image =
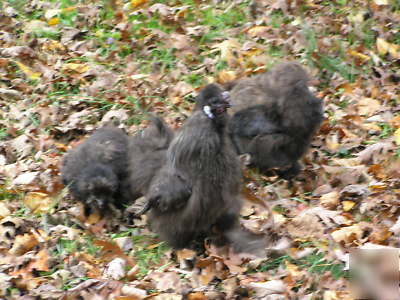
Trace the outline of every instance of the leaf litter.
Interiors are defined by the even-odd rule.
[[[0,63],[0,251],[0,293],[11,299],[40,296],[45,299],[212,299],[350,299],[346,276],[335,269],[337,264],[344,268],[343,258],[351,249],[371,244],[397,248],[396,236],[399,232],[400,153],[399,146],[399,72],[397,67],[400,51],[398,32],[399,8],[393,1],[305,1],[271,1],[258,0],[244,3],[184,1],[161,3],[149,0],[92,2],[68,0],[60,2],[32,1],[20,6],[18,1],[1,2]],[[285,241],[265,258],[255,258],[207,245],[204,253],[186,251],[174,253],[154,237],[142,220],[133,220],[133,226],[121,216],[111,220],[100,220],[100,216],[92,215],[86,220],[79,206],[68,195],[59,180],[59,165],[63,155],[68,149],[101,125],[116,119],[130,134],[145,126],[143,111],[150,110],[162,114],[174,129],[180,126],[192,109],[191,98],[203,84],[214,81],[224,83],[268,70],[272,64],[282,60],[299,60],[313,75],[313,88],[324,101],[326,119],[303,162],[304,170],[291,185],[281,180],[246,171],[246,188],[241,196],[247,200],[242,212],[242,224],[253,232],[276,230],[277,242]]]

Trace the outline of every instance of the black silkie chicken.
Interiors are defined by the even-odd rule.
[[[250,166],[256,167],[262,172],[267,172],[276,167],[278,175],[288,180],[300,172],[301,167],[298,161],[305,153],[309,147],[312,137],[318,129],[323,119],[322,101],[314,96],[310,91],[307,85],[309,78],[306,72],[298,63],[282,63],[266,73],[232,83],[233,87],[230,92],[232,100],[232,118],[229,124],[230,135],[238,153],[250,155]]]
[[[174,135],[173,131],[168,126],[160,117],[150,114],[149,116],[151,123],[148,127],[134,135],[129,142],[129,177],[127,178],[128,182],[126,185],[129,188],[130,198],[134,200],[146,194],[155,174],[165,165],[167,149]]]
[[[241,179],[241,169],[239,161],[229,138],[226,134],[226,127],[228,119],[226,111],[229,105],[227,93],[222,91],[218,85],[210,84],[203,89],[197,97],[194,112],[175,135],[167,151],[166,162],[164,166],[153,180],[146,195],[149,211],[148,216],[151,228],[164,240],[171,246],[176,249],[191,247],[193,242],[211,235],[213,230],[222,234],[238,225],[239,211],[242,205],[239,195]]]
[[[78,146],[67,153],[62,163],[61,172],[62,183],[68,187],[73,197],[84,204],[86,216],[96,209],[102,216],[107,210],[108,204],[113,204],[117,207],[121,207],[123,203],[129,200],[124,198],[125,191],[121,184],[123,180],[127,177],[128,145],[128,137],[123,130],[112,126],[108,126],[96,130],[91,136]]]

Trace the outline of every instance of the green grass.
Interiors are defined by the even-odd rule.
[[[170,249],[167,245],[163,242],[155,244],[155,240],[148,236],[133,236],[132,239],[133,239],[134,249],[133,254],[138,266],[139,270],[139,276],[141,277],[146,275],[151,269],[160,264],[162,256],[164,256],[166,251]]]
[[[0,128],[0,140],[6,140],[9,135],[7,132],[7,129],[5,128]],[[1,188],[0,190],[0,196],[1,194]]]
[[[288,255],[281,256],[277,258],[273,258],[269,259],[262,263],[259,267],[254,270],[249,271],[252,272],[265,272],[278,269],[280,267],[285,267],[285,261],[289,262],[295,265],[301,269],[313,274],[323,274],[327,272],[330,272],[333,278],[337,280],[342,277],[349,277],[349,272],[344,270],[344,264],[335,262],[324,258],[324,253],[315,251],[315,252],[303,258],[299,259],[294,259]]]
[[[382,131],[379,136],[380,139],[384,139],[389,137],[392,136],[395,130],[395,129],[388,124],[386,123],[379,123],[378,125],[381,127]]]
[[[68,254],[72,254],[79,251],[83,251],[89,254],[94,255],[98,254],[99,253],[101,249],[93,244],[93,240],[96,239],[92,236],[85,236],[84,240],[82,241],[75,240],[71,240],[64,238],[59,238],[56,245],[55,249],[53,251],[52,255],[56,256]]]

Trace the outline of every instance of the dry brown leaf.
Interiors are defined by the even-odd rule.
[[[36,238],[35,235],[28,233],[25,234],[16,236],[13,247],[9,250],[10,254],[17,255],[22,255],[28,251],[32,250],[35,246],[39,244],[39,242]]]
[[[214,264],[211,264],[205,267],[206,268],[201,269],[201,274],[199,275],[200,281],[202,285],[208,285],[216,276],[217,272]]]
[[[354,243],[360,242],[363,235],[363,230],[358,223],[353,225],[341,228],[332,232],[331,235],[334,240],[339,243],[341,242],[348,246],[353,244]]]
[[[320,198],[320,204],[324,207],[329,208],[327,209],[332,209],[336,208],[339,203],[340,193],[337,191],[333,191],[326,194],[323,194]]]
[[[368,116],[368,117],[379,111],[381,108],[381,104],[378,100],[370,98],[362,98],[362,99],[358,101],[358,111],[360,115]]]
[[[238,57],[239,59],[238,55],[240,54],[241,44],[235,39],[229,39],[222,42],[223,43],[215,44],[213,48],[220,52],[220,59],[227,62],[229,66],[233,66],[237,65]]]
[[[13,180],[12,184],[15,185],[28,185],[34,182],[34,181],[37,177],[39,174],[39,172],[26,172],[24,173],[23,173]]]
[[[224,70],[218,73],[218,82],[222,84],[233,81],[237,79],[237,75],[235,71],[232,71]]]
[[[178,292],[182,289],[183,285],[183,283],[180,278],[179,274],[175,272],[153,272],[153,273],[149,275],[149,278],[154,281],[155,286],[158,291],[163,292],[171,291]]]
[[[188,300],[206,300],[209,298],[205,296],[204,293],[200,292],[193,292],[195,293],[190,293],[188,296]]]
[[[317,216],[310,214],[303,214],[305,215],[295,217],[291,221],[287,226],[288,233],[294,238],[309,239],[321,239],[324,235],[324,229]]]
[[[135,266],[135,264],[132,258],[126,255],[122,250],[116,243],[102,240],[95,240],[94,242],[93,240],[93,245],[97,246],[102,248],[101,254],[101,258],[105,261],[110,261],[114,259],[115,258],[121,258],[126,260],[127,264],[131,267]]]
[[[270,280],[272,281],[262,282],[254,282],[249,284],[249,287],[255,290],[255,293],[259,299],[265,299],[267,296],[277,294],[282,294],[286,291],[286,287],[283,281],[281,280]]]
[[[0,51],[1,54],[5,56],[15,57],[28,58],[35,58],[36,56],[36,54],[30,47],[26,46],[16,46],[8,48],[7,48]]]
[[[383,142],[379,142],[368,146],[362,151],[357,154],[358,158],[362,163],[367,164],[377,164],[381,162],[387,158],[387,153],[395,148],[391,141],[385,141]]]
[[[11,213],[10,209],[9,208],[5,202],[3,201],[1,201],[0,204],[0,220],[10,215]]]
[[[31,272],[32,270],[41,271],[49,271],[49,263],[50,257],[47,249],[43,249],[39,251],[35,257],[35,258],[28,266],[28,268]]]
[[[268,32],[271,28],[268,26],[253,26],[247,30],[247,33],[252,37],[264,37]]]
[[[27,193],[23,200],[24,204],[34,213],[36,214],[47,213],[49,212],[53,205],[53,200],[48,194],[39,192],[31,192]]]

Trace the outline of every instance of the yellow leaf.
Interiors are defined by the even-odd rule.
[[[54,17],[49,20],[48,21],[48,25],[53,26],[59,24],[60,19],[58,17]]]
[[[388,42],[381,38],[377,38],[376,44],[377,46],[378,53],[381,55],[386,55],[388,52],[392,57],[396,58],[400,58],[400,52],[399,54],[400,46],[400,45],[393,44]]]
[[[351,201],[346,201],[348,200],[342,202],[343,208],[343,210],[347,212],[348,211],[349,211],[355,206],[355,202]]]
[[[62,68],[63,71],[70,71],[78,73],[83,73],[87,72],[90,68],[87,64],[71,63],[67,63],[63,65]]]
[[[34,80],[39,79],[41,75],[41,73],[37,72],[33,72],[29,67],[17,61],[16,62],[16,63],[21,70],[29,79]]]
[[[350,55],[354,57],[358,58],[363,61],[367,61],[371,58],[369,56],[359,52],[352,50],[350,50],[348,51],[349,55]]]
[[[131,7],[132,8],[136,8],[146,3],[148,1],[146,0],[132,0],[130,1]]]
[[[36,214],[49,212],[52,207],[53,201],[49,196],[49,195],[44,193],[38,192],[29,192],[25,197],[23,201],[26,206],[31,209],[32,212]]]
[[[49,41],[43,44],[43,50],[52,51],[61,51],[65,50],[65,48],[60,42],[52,40],[53,41]]]
[[[400,145],[400,128],[399,128],[394,132],[395,142],[399,147]]]

